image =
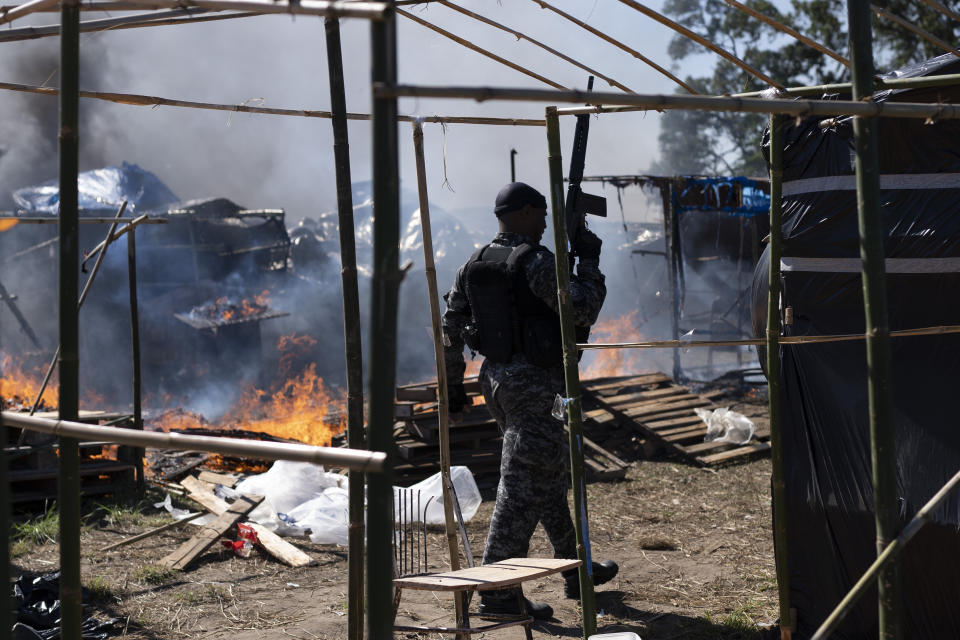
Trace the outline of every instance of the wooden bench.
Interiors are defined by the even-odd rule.
[[[457,627],[431,627],[395,625],[394,629],[398,631],[429,631],[454,634],[462,636],[518,625],[524,626],[527,640],[532,640],[531,625],[534,619],[527,614],[521,583],[578,567],[581,560],[530,558],[513,558],[494,563],[446,572],[395,578],[394,618],[398,607],[403,589],[450,592],[458,596],[465,593],[506,588],[516,588],[521,615],[483,616],[498,619],[495,623],[474,627],[470,626],[467,608],[463,607],[463,619],[457,621]]]

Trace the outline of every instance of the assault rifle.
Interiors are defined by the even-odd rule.
[[[582,224],[584,214],[591,214],[606,218],[606,198],[585,193],[580,189],[584,173],[585,157],[590,119],[590,114],[576,115],[576,125],[572,152],[571,156],[566,203],[565,218],[567,235],[570,245],[570,259],[574,259],[576,238]],[[587,91],[592,91],[594,76],[589,76]]]

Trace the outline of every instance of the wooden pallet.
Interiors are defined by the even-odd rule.
[[[2,453],[8,457],[8,479],[11,502],[15,504],[26,503],[41,503],[58,498],[58,440],[55,436],[38,432],[27,431],[21,444],[17,444],[21,430],[10,428],[8,432],[8,440]],[[134,480],[135,468],[133,464],[104,455],[105,447],[114,448],[110,443],[98,442],[80,442],[79,446],[80,458],[80,489],[83,496],[99,495],[116,492],[130,486]],[[127,414],[81,410],[77,421],[93,425],[129,418]],[[56,412],[40,412],[36,417],[57,418]]]
[[[591,423],[598,426],[612,424],[630,429],[648,441],[647,451],[652,455],[659,449],[678,455],[694,463],[706,466],[723,464],[743,460],[770,450],[769,429],[758,430],[751,442],[743,445],[715,442],[704,442],[707,425],[694,413],[696,408],[715,408],[712,401],[723,392],[695,394],[685,387],[675,384],[664,373],[598,381],[584,381],[583,388],[585,430],[589,430]]]
[[[435,382],[398,387],[397,391],[395,439],[400,463],[394,470],[401,477],[407,479],[426,477],[439,469],[439,421],[437,411],[437,390]],[[450,425],[451,464],[464,465],[490,485],[495,485],[499,475],[500,451],[502,440],[499,427],[483,403],[479,381],[475,377],[466,379],[464,384],[471,407],[460,423]],[[585,461],[589,480],[610,480],[624,477],[630,465],[589,438],[585,438]]]

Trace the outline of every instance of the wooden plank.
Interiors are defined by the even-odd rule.
[[[676,427],[680,427],[699,426],[706,430],[706,424],[697,416],[692,414],[688,411],[686,416],[665,419],[661,416],[654,420],[645,420],[644,423],[648,428],[654,429],[662,433],[666,430],[672,430]]]
[[[222,514],[212,523],[202,526],[199,532],[189,540],[184,543],[176,550],[160,560],[160,565],[174,569],[182,570],[211,546],[224,534],[238,522],[243,519],[264,500],[264,496],[248,495],[242,495],[228,507],[227,511]]]
[[[519,584],[526,581],[537,579],[580,566],[580,560],[529,558],[513,558],[495,563],[446,572],[394,579],[394,584],[405,589],[414,589],[436,591],[462,591],[485,590]]]
[[[710,405],[709,401],[697,397],[693,399],[686,399],[677,402],[663,403],[658,403],[646,406],[624,409],[623,414],[627,417],[635,420],[643,418],[647,419],[680,409],[701,407]]]
[[[214,494],[212,486],[192,476],[188,476],[181,481],[181,485],[185,488],[189,497],[215,515],[219,516],[228,510],[228,503]]]
[[[622,376],[610,378],[602,378],[590,379],[582,381],[583,389],[588,392],[593,393],[598,393],[612,389],[629,387],[633,386],[650,385],[666,382],[672,382],[672,378],[666,374],[657,372],[658,373],[643,374],[632,376]]]
[[[417,387],[405,389],[396,389],[396,400],[400,401],[427,402],[437,402],[437,390],[434,385],[433,387]]]
[[[291,567],[300,567],[315,564],[317,562],[304,552],[283,539],[265,526],[255,523],[249,522],[245,523],[256,531],[261,546],[272,556]]]
[[[751,456],[761,452],[769,451],[771,446],[769,442],[758,442],[760,443],[751,444],[726,451],[705,456],[697,457],[698,462],[705,465],[711,465],[729,461],[741,457]]]
[[[86,477],[110,474],[133,470],[133,465],[114,461],[106,461],[81,464],[80,469],[80,477]],[[59,472],[57,467],[43,469],[21,469],[8,471],[8,481],[12,483],[58,478]]]
[[[634,403],[640,400],[651,400],[680,395],[692,395],[688,389],[681,386],[672,385],[667,387],[624,394],[602,398],[603,405],[612,406],[622,406]]]
[[[219,484],[228,487],[234,487],[238,482],[240,477],[238,474],[226,473],[218,473],[204,470],[199,472],[198,479],[203,482],[214,485]]]

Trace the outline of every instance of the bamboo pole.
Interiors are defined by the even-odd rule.
[[[203,510],[185,517],[144,532],[119,541],[101,548],[99,552],[106,552],[141,540],[180,526],[210,513]]]
[[[449,397],[437,283],[433,246],[423,142],[423,132],[421,124],[416,121],[413,125],[413,137],[418,186],[419,211],[423,243],[424,261],[430,309],[437,377],[440,462],[441,481],[447,543],[451,570],[460,569],[459,545],[457,538],[458,528],[453,514],[454,490],[450,474],[451,459],[450,452]],[[455,599],[457,627],[468,627],[464,612],[468,603],[461,593]],[[469,636],[457,634],[466,640]]]
[[[583,351],[590,350],[624,349],[665,348],[684,348],[735,346],[762,346],[767,345],[765,339],[757,338],[753,339],[729,340],[700,340],[696,341],[680,340],[669,340],[634,342],[577,344],[578,348]],[[782,336],[778,339],[780,344],[797,345],[842,342],[865,340],[867,334],[838,334],[836,335],[810,336]],[[945,325],[939,326],[890,331],[890,338],[955,334],[960,332],[960,325]]]
[[[0,297],[7,305],[11,312],[17,320],[21,328],[30,340],[36,349],[42,349],[40,342],[32,328],[29,324],[12,297],[5,287],[0,282]]]
[[[597,629],[595,600],[585,482],[581,396],[572,302],[569,294],[570,276],[568,241],[566,231],[562,159],[558,118],[555,107],[547,107],[544,114],[547,125],[548,156],[557,281],[559,318],[563,342],[563,360],[566,388],[565,398],[570,449],[571,475],[573,490],[574,520],[578,558],[582,561],[578,571],[579,577],[584,640],[595,634]]]
[[[812,636],[812,640],[826,640],[838,625],[873,583],[878,573],[896,559],[905,546],[930,519],[933,513],[960,484],[960,472],[958,472],[924,505],[904,528],[898,537],[885,548],[864,574]]]
[[[439,0],[440,4],[469,17],[513,35],[518,40],[524,40],[581,69],[607,82],[611,87],[615,87],[629,93],[634,93],[633,91],[621,83],[583,64],[561,52],[523,33],[489,19],[466,9],[446,0]]]
[[[349,148],[344,77],[339,23],[338,19],[328,18],[325,22],[325,30],[331,103],[337,195],[339,239],[341,259],[341,277],[347,385],[347,438],[349,448],[364,449],[362,335],[361,330]],[[362,640],[364,631],[364,568],[365,542],[364,509],[365,477],[360,471],[351,471],[349,475],[349,518],[348,541],[349,578],[348,593],[348,639]]]
[[[781,640],[790,640],[795,625],[790,604],[790,593],[786,490],[784,470],[784,453],[781,421],[782,413],[781,409],[780,308],[781,287],[780,278],[780,261],[782,238],[781,216],[783,167],[782,163],[784,118],[772,114],[769,119],[770,163],[770,235],[767,303],[766,358],[772,467],[772,503],[774,527],[774,551],[778,590]]]
[[[696,95],[698,92],[686,83],[667,70],[643,55],[639,52],[582,21],[542,0],[531,0],[544,9],[548,9],[553,12],[589,32],[624,51],[639,60],[640,60],[692,94]]]
[[[773,100],[727,96],[704,96],[668,94],[593,93],[577,90],[554,91],[545,89],[492,87],[395,85],[377,84],[372,88],[376,97],[404,97],[458,99],[470,99],[478,101],[499,100],[533,102],[565,102],[596,105],[636,106],[651,110],[692,110],[753,113],[777,113],[799,117],[819,115],[852,115],[870,117],[918,118],[935,120],[960,119],[960,104],[872,102],[817,100]],[[597,109],[564,109],[563,115],[593,112]]]
[[[920,28],[908,21],[902,18],[871,4],[870,7],[872,11],[878,15],[887,19],[914,33],[926,41],[931,43],[947,52],[952,53],[960,59],[960,52],[954,47],[925,30]]]
[[[526,68],[490,52],[476,45],[471,42],[401,9],[397,9],[397,13],[429,29],[454,41],[461,45],[512,69],[524,74],[556,89],[565,89],[566,87]]]
[[[81,91],[79,97],[100,100],[132,106],[167,106],[220,111],[251,113],[269,115],[331,119],[333,114],[329,111],[325,111],[273,108],[188,101],[136,94]],[[459,116],[434,116],[420,117],[401,115],[396,120],[404,122],[413,122],[417,120],[426,123],[493,125],[509,126],[544,126],[544,121],[536,119]],[[7,90],[53,96],[58,95],[58,90],[54,88],[0,82],[0,90]],[[347,113],[347,120],[370,121],[370,114]],[[46,218],[17,219],[22,223],[36,221],[41,224]],[[87,222],[88,218],[82,218],[81,223]],[[91,221],[103,219],[88,219]]]
[[[2,411],[0,417],[5,425],[79,440],[95,442],[101,441],[132,446],[186,451],[195,450],[234,456],[273,460],[289,460],[380,473],[385,467],[385,453],[332,447],[321,447],[296,443],[268,442],[236,438],[188,435],[177,433],[132,430],[118,427],[94,426],[71,421],[48,419],[16,412]]]
[[[177,25],[259,16],[264,14],[256,12],[230,13],[232,14],[192,17],[178,17],[182,16],[190,16],[207,13],[207,9],[177,9],[168,11],[86,21],[80,23],[80,32],[99,32],[134,28]],[[0,35],[0,42],[9,42],[36,39],[59,35],[60,24],[35,26],[4,30]]]
[[[116,230],[118,220],[111,224],[110,231],[105,239],[99,243],[85,255],[84,259],[81,264],[81,269],[85,269],[86,263],[88,260],[96,256],[98,259],[101,252],[112,243],[124,235],[134,230],[140,224],[147,220],[149,215],[145,214],[133,219],[126,225],[118,230]],[[81,295],[81,300],[85,298],[85,295]],[[86,292],[88,287],[84,287]]]
[[[675,206],[675,186],[672,180],[667,182],[665,194],[661,186],[661,194],[664,200],[664,224],[666,257],[668,268],[668,277],[670,281],[671,325],[672,338],[674,342],[679,342],[683,288],[680,276],[682,261],[679,244],[680,238],[679,213]],[[672,373],[674,380],[679,382],[683,377],[680,349],[675,347],[672,354],[673,358],[673,369]]]
[[[879,206],[878,122],[872,118],[855,118],[853,124],[855,141],[858,215],[866,332],[867,373],[877,550],[878,555],[897,535],[899,526],[896,454],[892,413],[891,358],[886,291],[884,249],[885,232]],[[852,64],[853,100],[859,100],[873,93],[873,76],[872,39],[869,0],[848,0],[848,19]],[[878,578],[878,599],[880,638],[887,640],[900,639],[902,602],[898,566],[888,564]]]
[[[367,568],[368,639],[373,640],[390,640],[393,636],[392,562],[391,558],[393,493],[392,488],[392,471],[395,447],[393,440],[398,295],[401,276],[399,268],[400,213],[397,120],[397,102],[395,98],[372,96],[371,125],[374,206],[376,213],[373,226],[373,274],[371,288],[370,362],[368,383],[369,413],[368,445],[370,449],[386,453],[384,473],[368,478],[368,544]],[[388,13],[384,22],[371,22],[371,51],[372,83],[394,83],[397,77],[397,48],[395,15]]]
[[[735,0],[724,0],[727,4],[759,20],[780,31],[789,35],[804,44],[832,58],[847,67],[851,66],[849,61],[835,52],[798,32],[782,23]]]
[[[939,12],[955,21],[960,22],[960,15],[935,0],[921,0],[923,3]]]
[[[77,420],[79,412],[79,377],[78,282],[79,247],[78,204],[79,96],[79,0],[62,0],[61,4],[59,134],[59,323],[59,388],[58,415],[61,420]],[[82,611],[80,557],[80,477],[78,440],[64,434],[60,439],[58,463],[59,550],[60,572],[59,596],[61,603],[60,635],[63,640],[80,640]]]
[[[79,224],[112,224],[115,222],[143,224],[167,224],[169,221],[165,218],[149,218],[148,213],[134,218],[85,217],[77,219]],[[0,221],[9,220],[15,220],[20,224],[59,224],[58,217],[23,217],[12,215],[0,215]],[[54,242],[57,238],[51,238],[27,250],[38,249],[50,243]],[[114,239],[127,232],[125,227],[115,234]]]
[[[0,565],[10,574],[10,525],[11,521],[10,498],[10,484],[8,480],[8,455],[4,450],[0,455],[0,516],[4,524],[0,529]],[[7,589],[0,597],[0,629],[10,630],[14,623],[12,589]],[[0,440],[5,448],[9,441],[8,428],[0,422]]]
[[[781,85],[758,70],[748,65],[738,58],[712,42],[640,3],[633,0],[620,0],[620,2],[638,11],[689,39],[709,49],[740,68],[769,85],[778,89],[783,89]]]
[[[285,2],[274,2],[270,0],[127,0],[130,4],[169,8],[194,7],[222,10],[251,11],[266,13],[314,15],[329,17],[362,18],[374,21],[381,21],[389,7],[390,2],[379,2],[331,0],[296,0]]]
[[[33,0],[16,6],[0,10],[0,24],[8,23],[16,19],[35,12],[57,5],[60,0]]]
[[[132,364],[133,428],[143,431],[142,407],[142,380],[139,311],[137,282],[136,235],[134,230],[128,236],[127,241],[128,283],[130,310],[131,332]],[[145,455],[145,450],[137,447],[133,452],[137,487],[138,491],[143,491],[145,483],[143,460]]]

